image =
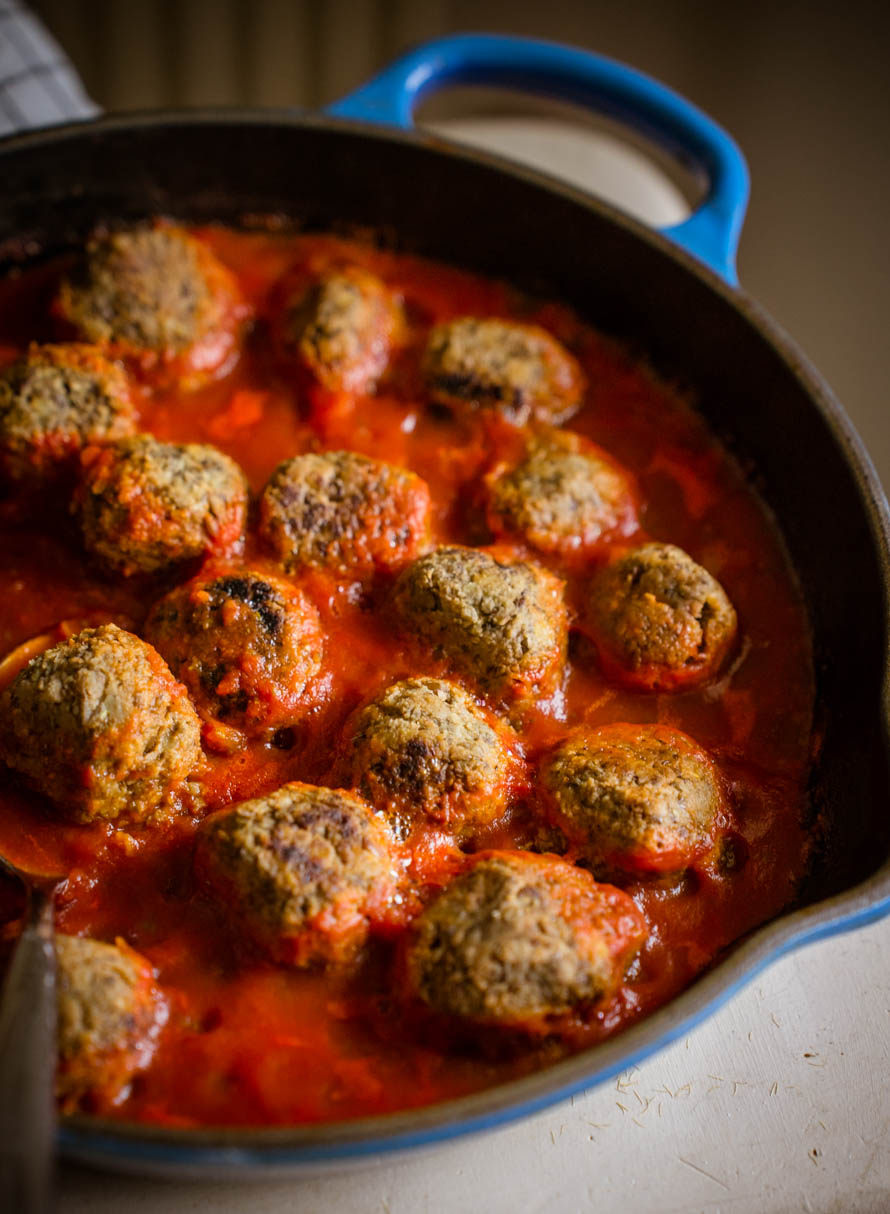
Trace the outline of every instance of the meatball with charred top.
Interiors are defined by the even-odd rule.
[[[721,813],[722,796],[719,778],[709,756],[687,735],[668,726],[613,724],[592,730],[582,729],[569,736],[546,760],[541,771],[542,786],[553,813],[554,822],[595,870],[660,873],[683,870],[705,853],[712,844]]]
[[[58,1049],[56,1088],[63,1110],[70,1111],[81,1105],[95,1112],[112,1107],[135,1072],[148,1064],[166,1009],[154,983],[151,965],[144,957],[122,944],[115,945],[84,938],[58,935],[55,941],[57,963]]]
[[[370,919],[382,909],[394,888],[392,840],[385,822],[360,798],[349,793],[294,782],[268,795],[239,804],[207,818],[198,830],[197,871],[260,947],[275,960],[298,966],[349,960],[367,937]]]
[[[307,685],[320,668],[324,642],[318,612],[303,592],[281,580],[245,570],[198,578],[178,587],[154,606],[145,626],[145,635],[167,661],[175,676],[184,683],[201,713],[252,733],[291,724],[299,718]]]
[[[629,476],[609,454],[577,434],[554,430],[530,440],[522,460],[512,467],[498,467],[488,478],[488,521],[496,535],[517,536],[541,553],[586,557],[597,554],[607,542],[631,533],[638,527],[634,487]]]
[[[439,823],[463,835],[496,820],[505,807],[516,760],[512,750],[510,732],[457,685],[440,679],[416,678],[395,683],[355,714],[349,723],[341,766],[343,782],[357,788],[377,809],[387,814],[400,834],[406,834],[418,820]]]
[[[105,443],[130,435],[136,430],[136,415],[127,380],[121,369],[89,345],[32,345],[26,356],[0,374],[0,473],[10,482],[44,487],[65,474],[73,474],[81,451],[89,445]]]
[[[247,485],[243,473],[234,461],[210,445],[163,443],[143,433],[88,452],[75,500],[86,549],[110,571],[128,576],[137,573],[154,573],[184,561],[214,553],[225,554],[240,545],[246,525]]]
[[[364,576],[379,570],[394,570],[413,558],[428,543],[430,496],[425,482],[410,471],[348,451],[303,454],[280,464],[265,487],[260,504],[260,532],[287,572],[303,567],[325,569],[344,575]]]
[[[296,358],[322,386],[332,391],[369,393],[386,368],[391,349],[398,335],[402,321],[399,305],[389,288],[377,277],[364,269],[349,266],[314,281],[300,283],[289,295],[285,305],[280,343],[285,354]]]
[[[634,690],[672,691],[702,683],[717,673],[735,639],[737,623],[735,611],[720,583],[685,552],[670,544],[649,543],[620,554],[595,576],[590,589],[585,622],[595,644],[605,675]]]
[[[465,317],[436,326],[430,335],[423,363],[424,376],[432,401],[449,408],[494,410],[505,418],[520,425],[532,420],[559,424],[575,413],[582,403],[585,386],[584,377],[576,360],[549,332],[536,326],[492,318]]]
[[[408,989],[433,1012],[478,1023],[535,1032],[558,1029],[559,1018],[590,1008],[614,991],[646,936],[646,922],[628,895],[610,886],[597,884],[589,874],[555,857],[511,852],[488,852],[473,858],[465,871],[447,886],[420,915],[411,928],[404,960]]]
[[[404,629],[475,681],[484,692],[506,699],[524,697],[534,688],[545,694],[556,689],[563,667],[566,647],[567,615],[562,596],[562,582],[535,564],[502,560],[483,550],[446,546],[418,559],[404,571],[395,587],[393,603]]]
[[[187,777],[202,766],[199,720],[183,688],[154,649],[134,635],[112,624],[85,630],[33,658],[0,696],[0,757],[36,789],[80,821],[123,818],[136,821],[178,806]]]

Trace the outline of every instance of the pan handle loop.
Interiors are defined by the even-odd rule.
[[[581,105],[619,119],[707,177],[708,191],[703,203],[687,220],[662,232],[732,285],[737,285],[736,252],[750,191],[747,165],[736,143],[716,122],[671,89],[638,71],[594,53],[562,45],[512,36],[459,34],[427,42],[406,53],[357,90],[325,109],[331,116],[413,129],[416,105],[433,92],[453,84],[489,85],[517,89]]]

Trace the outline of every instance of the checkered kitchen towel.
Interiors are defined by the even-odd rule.
[[[49,126],[95,116],[100,110],[87,96],[73,67],[58,44],[39,21],[17,0],[0,0],[0,136],[27,128]]]

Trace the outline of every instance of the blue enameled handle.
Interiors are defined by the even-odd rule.
[[[329,115],[411,129],[416,105],[433,91],[454,84],[490,85],[522,90],[592,108],[621,120],[707,175],[708,194],[699,208],[684,222],[663,230],[667,236],[736,286],[736,252],[749,194],[748,168],[738,146],[720,126],[678,94],[642,73],[598,55],[562,45],[509,36],[468,34],[450,36],[428,42],[402,56],[357,90],[326,109]]]

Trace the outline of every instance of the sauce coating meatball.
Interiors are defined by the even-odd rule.
[[[82,823],[96,818],[140,820],[177,806],[187,777],[202,766],[199,720],[184,690],[153,647],[111,623],[96,629],[85,629],[33,658],[0,696],[0,757],[35,788]]]
[[[577,360],[545,330],[536,326],[492,318],[464,317],[435,327],[430,335],[423,363],[424,376],[430,396],[436,403],[452,408],[491,409],[517,424],[524,424],[531,419],[553,423],[562,422],[575,413],[582,403],[585,381]]]
[[[478,683],[484,691],[507,697],[525,696],[533,687],[544,693],[555,690],[562,671],[566,651],[567,615],[562,596],[562,582],[535,564],[503,561],[478,548],[444,547],[418,559],[401,574],[394,591],[394,607],[405,629]]]
[[[62,473],[73,471],[79,454],[86,446],[120,439],[136,431],[136,415],[127,381],[121,369],[90,346],[73,343],[69,345],[31,345],[25,358],[6,369],[0,376],[0,472],[9,482],[39,484],[56,479]]]
[[[247,510],[247,483],[237,463],[210,445],[162,443],[149,435],[142,434],[87,452],[76,501],[85,546],[108,570],[128,576],[137,573],[152,573],[213,552],[224,554],[239,545],[245,531]]]
[[[112,348],[123,356],[151,355],[168,360],[189,352],[192,369],[199,373],[213,370],[231,351],[240,307],[237,288],[231,274],[198,239],[181,229],[169,225],[96,235],[87,245],[86,255],[77,271],[61,284],[57,311],[88,341]]]
[[[620,554],[595,576],[590,590],[586,620],[605,675],[635,690],[672,691],[704,682],[718,671],[734,640],[737,626],[736,612],[719,582],[680,548],[664,543],[649,543]]]
[[[632,533],[638,526],[634,487],[626,471],[606,452],[575,433],[554,431],[531,440],[521,461],[511,468],[498,468],[487,478],[489,524],[496,535],[516,535],[541,553],[588,557],[597,553],[607,541]]]
[[[391,349],[401,326],[400,308],[391,292],[378,277],[358,267],[347,267],[317,281],[303,284],[289,296],[283,316],[284,328],[281,343],[286,353],[295,354],[302,365],[326,388],[332,391],[369,392],[386,369]]]
[[[610,886],[597,884],[589,874],[557,858],[510,852],[481,853],[419,916],[411,930],[405,961],[409,990],[434,1012],[482,1023],[539,1032],[554,1028],[554,1019],[592,1006],[614,990],[646,936],[645,920],[627,895]]]
[[[119,1099],[132,1076],[149,1062],[155,1038],[166,1011],[153,980],[152,966],[145,958],[128,947],[59,934],[55,940],[57,963],[58,1041],[57,1094],[65,1111],[71,1111],[84,1101],[94,1110],[110,1107]]]
[[[495,820],[505,808],[515,763],[508,731],[491,714],[484,712],[460,686],[440,679],[417,678],[395,683],[355,714],[349,723],[341,768],[344,782],[357,789],[377,809],[387,814],[402,835],[418,820],[441,823],[462,834]]]
[[[673,872],[686,868],[711,846],[721,813],[722,796],[719,778],[709,757],[687,734],[667,726],[614,724],[591,730],[579,730],[562,743],[544,763],[541,774],[542,784],[554,812],[555,822],[583,857],[593,863],[632,872]]]
[[[175,589],[154,606],[144,628],[147,639],[157,648],[175,674],[185,685],[202,715],[216,718],[251,733],[291,724],[301,716],[301,704],[308,682],[319,672],[324,643],[318,611],[302,591],[279,579],[246,571],[224,573],[212,578],[200,577]]]
[[[275,960],[298,966],[350,960],[366,938],[370,920],[390,896],[395,882],[389,830],[362,799],[347,792],[292,782],[265,797],[249,800],[206,819],[198,831],[197,870],[256,942]]]
[[[287,572],[302,567],[322,568],[341,574],[367,575],[377,570],[394,570],[413,558],[428,541],[430,497],[425,481],[409,471],[347,451],[302,454],[277,466],[261,497],[259,526],[261,534]]]

